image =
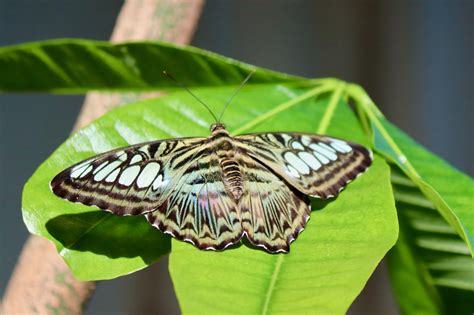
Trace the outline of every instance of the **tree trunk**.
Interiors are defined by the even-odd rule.
[[[57,252],[53,244],[44,238],[32,235],[26,242],[12,276],[6,289],[0,313],[5,314],[80,314],[84,305],[95,289],[95,283],[78,281],[72,275],[69,269]],[[190,42],[203,6],[204,0],[127,0],[124,4],[119,15],[111,38],[113,42],[139,40],[159,40],[185,44]],[[116,93],[88,93],[74,129],[80,128],[103,114],[112,108],[121,104],[124,100],[123,95]],[[145,95],[133,94],[134,98],[143,98]],[[131,101],[128,93],[126,100]]]

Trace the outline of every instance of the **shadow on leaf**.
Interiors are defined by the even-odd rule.
[[[126,258],[141,257],[146,264],[151,264],[162,256],[168,254],[171,248],[170,236],[163,234],[149,224],[143,216],[131,216],[121,217],[102,211],[91,211],[82,213],[61,215],[49,220],[46,224],[47,231],[67,249],[85,252],[92,252],[99,255],[104,255],[111,258],[128,257]],[[331,201],[311,198],[312,211],[320,211]],[[244,238],[241,242],[229,247],[228,249],[236,249],[243,245],[258,250],[264,250],[260,247],[256,247]]]
[[[312,212],[319,211],[323,210],[329,203],[334,201],[336,200],[338,196],[334,197],[336,198],[324,199],[314,198],[310,198]]]
[[[171,246],[170,237],[161,233],[150,225],[143,216],[118,217],[112,214],[101,211],[94,211],[75,214],[67,214],[58,216],[50,220],[46,223],[46,227],[49,233],[57,239],[65,248],[78,251],[87,251],[113,258],[125,257],[130,258],[137,257],[141,257],[146,264],[156,261],[159,257],[169,253]]]

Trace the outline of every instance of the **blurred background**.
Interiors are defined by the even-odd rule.
[[[429,149],[470,175],[474,175],[473,150],[473,112],[474,2],[470,0],[393,1],[367,0],[352,1],[274,0],[207,0],[192,45],[263,67],[309,77],[336,77],[361,84],[389,119]],[[9,94],[0,96],[0,200],[2,207],[0,226],[0,296],[2,295],[28,233],[21,219],[21,190],[25,182],[38,166],[69,134],[83,102],[83,96],[32,94]],[[0,46],[50,38],[69,37],[108,40],[123,2],[115,0],[50,1],[30,0],[0,0]],[[179,310],[167,269],[167,263],[166,259],[145,270],[119,279],[99,283],[85,314],[178,314]],[[387,281],[386,270],[382,264],[350,310],[350,314],[398,314]]]

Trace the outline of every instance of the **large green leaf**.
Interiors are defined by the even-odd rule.
[[[31,91],[70,93],[85,93],[93,90],[138,91],[174,88],[176,86],[162,75],[164,69],[171,73],[186,85],[192,87],[238,85],[255,67],[241,62],[193,47],[184,47],[162,42],[136,42],[119,44],[77,39],[63,39],[28,43],[0,48],[0,91],[18,92]],[[302,79],[297,77],[259,68],[248,84],[289,82]]]
[[[374,145],[377,151],[402,169],[407,176],[413,181],[428,199],[432,202],[443,217],[456,231],[469,247],[471,254],[474,258],[474,216],[472,212],[474,189],[474,180],[458,171],[444,161],[428,151],[385,119],[364,91],[356,85],[349,85],[348,94],[355,99],[356,105],[362,113],[361,118],[374,137]]]
[[[238,312],[245,314],[279,314],[300,313],[323,314],[344,314],[386,252],[395,243],[398,229],[387,164],[381,159],[377,158],[367,173],[350,185],[338,198],[327,203],[314,202],[312,215],[306,229],[292,245],[289,254],[271,255],[244,245],[219,253],[198,251],[193,246],[173,240],[169,267],[180,305],[184,314],[226,314]],[[322,132],[367,144],[367,140],[350,108],[341,99],[343,85],[339,85],[328,99],[324,97],[318,100],[284,103],[283,110],[262,111],[254,106],[252,115],[238,121],[246,122],[238,131],[257,131],[296,130],[308,132]],[[263,93],[253,97],[254,103],[268,107],[277,102]],[[289,93],[287,89],[281,97],[283,101]]]
[[[388,175],[389,171],[384,161],[377,159],[374,166],[336,199],[327,204],[317,203],[308,228],[292,246],[292,252],[287,255],[272,255],[243,245],[220,253],[204,252],[180,242],[175,247],[170,266],[179,300],[185,312],[189,312],[189,306],[197,300],[186,296],[190,287],[210,295],[216,293],[215,283],[224,283],[230,293],[238,294],[240,282],[234,282],[235,272],[231,268],[214,272],[200,264],[204,261],[219,261],[234,267],[239,260],[244,265],[260,261],[257,267],[271,271],[275,263],[282,268],[301,269],[301,273],[292,273],[291,281],[286,278],[286,272],[255,276],[255,266],[249,265],[247,279],[257,279],[248,283],[249,287],[265,281],[272,296],[247,295],[238,302],[254,307],[260,303],[270,312],[277,303],[286,303],[281,297],[286,286],[291,290],[298,289],[308,297],[293,308],[304,307],[307,311],[328,309],[343,313],[361,289],[379,261],[395,242],[397,234],[397,223]],[[74,135],[43,164],[25,186],[23,206],[24,218],[30,231],[46,237],[54,242],[76,277],[85,280],[106,279],[126,274],[147,266],[169,250],[169,238],[147,225],[141,217],[121,218],[57,198],[49,191],[48,184],[52,177],[66,166],[102,151],[132,143],[168,137],[207,135],[210,115],[187,94],[177,93],[172,96],[142,102],[116,109]],[[295,85],[262,85],[245,87],[223,118],[231,131],[242,131],[242,126],[248,126],[246,131],[281,130],[314,132],[318,129],[336,136],[349,138],[364,144],[368,143],[350,109],[340,100],[341,88],[330,83],[309,89]],[[232,92],[232,88],[215,88],[195,91],[216,110]],[[312,289],[329,298],[309,299]],[[318,276],[315,282],[303,280],[309,275],[317,271]],[[325,130],[318,128],[318,121],[329,129]],[[193,274],[210,279],[214,281],[196,278]],[[206,299],[197,299],[204,303]],[[183,282],[190,286],[183,287]]]
[[[126,145],[157,139],[184,136],[206,136],[211,122],[209,113],[186,93],[178,93],[174,96],[145,101],[114,110],[75,134],[62,145],[39,168],[25,186],[23,197],[23,216],[30,232],[44,236],[53,241],[61,254],[70,266],[75,276],[83,280],[108,279],[140,269],[150,264],[169,251],[169,239],[150,226],[143,217],[121,218],[99,211],[94,208],[68,202],[53,195],[49,188],[49,183],[53,176],[63,169],[72,164],[95,154]],[[304,88],[275,85],[248,86],[242,93],[234,106],[230,108],[224,118],[233,129],[242,121],[251,120],[247,116],[254,117],[258,111],[266,112],[272,109],[272,104],[278,104],[284,94],[284,100],[302,94],[302,98],[315,94],[330,91],[334,86],[328,85],[308,91]],[[217,111],[232,92],[232,88],[217,88],[195,92],[200,95]],[[268,103],[259,105],[256,109],[249,105],[257,95],[267,95]],[[298,117],[305,117],[303,112],[289,111]]]
[[[397,167],[393,166],[392,178],[400,226],[400,236],[396,245],[390,252],[388,258],[391,280],[396,298],[403,314],[470,314],[474,310],[472,301],[474,301],[474,261],[471,259],[469,249],[455,231],[441,216],[430,201],[420,192],[419,188],[402,173]]]

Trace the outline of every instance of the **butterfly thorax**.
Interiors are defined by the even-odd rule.
[[[218,123],[211,126],[211,134],[210,138],[213,143],[212,145],[218,157],[219,166],[223,175],[223,181],[226,189],[236,202],[239,200],[243,193],[243,178],[241,170],[236,158],[236,151],[233,144],[233,140],[223,124]]]

